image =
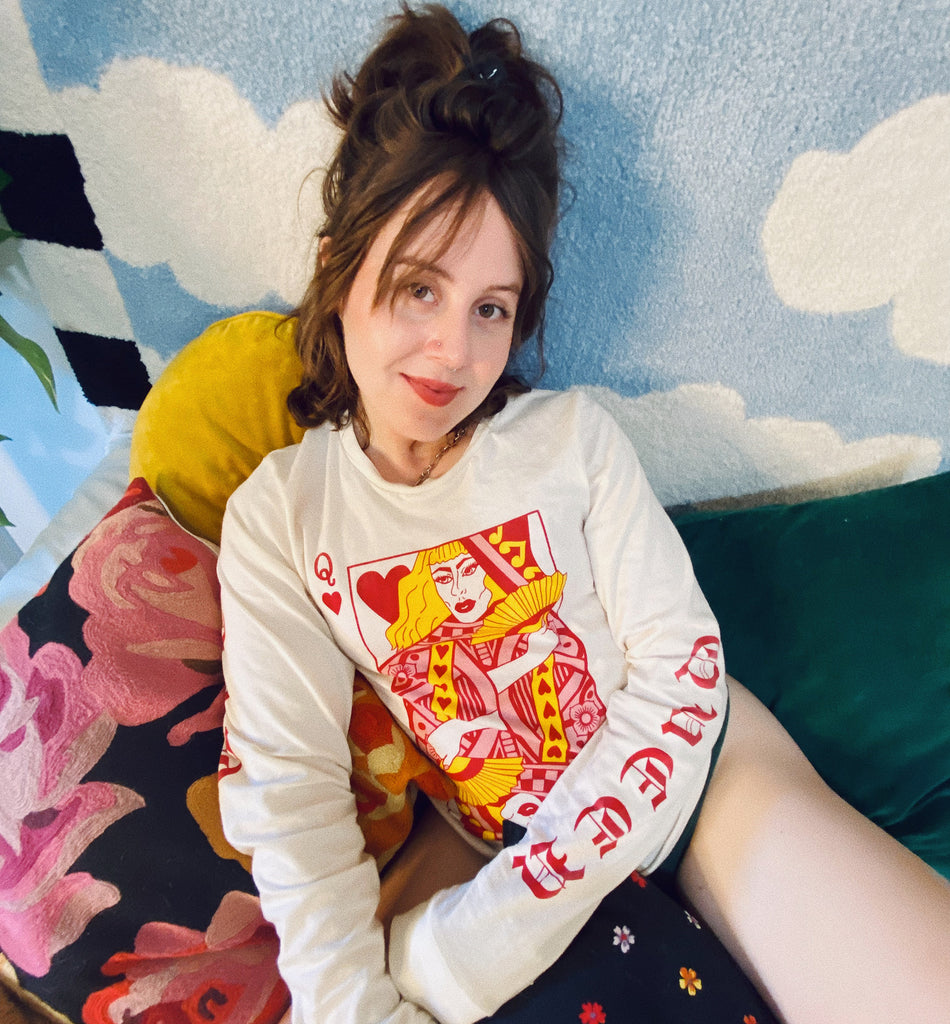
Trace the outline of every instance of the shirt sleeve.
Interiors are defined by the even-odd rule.
[[[580,456],[588,470],[589,500],[584,531],[595,586],[615,641],[625,654],[626,684],[608,700],[606,721],[568,767],[531,820],[523,840],[501,852],[470,882],[445,891],[392,922],[389,967],[402,992],[446,1024],[467,1024],[489,1014],[526,987],[560,955],[605,895],[636,870],[651,871],[671,852],[687,824],[706,785],[712,752],[726,716],[728,699],[717,625],[696,583],[689,559],[676,531],[650,489],[632,446],[614,421],[596,405],[584,403]]]
[[[374,861],[366,855],[350,785],[351,761],[346,737],[352,704],[353,666],[337,648],[304,585],[287,527],[291,512],[280,499],[281,485],[265,462],[249,489],[236,493],[225,516],[219,565],[225,633],[224,660],[228,695],[225,718],[225,745],[219,777],[221,810],[226,836],[236,848],[250,855],[264,915],[276,926],[280,941],[279,969],[291,992],[294,1024],[334,1020],[348,1024],[432,1024],[429,1014],[401,999],[386,969],[383,933],[375,918],[380,883]]]

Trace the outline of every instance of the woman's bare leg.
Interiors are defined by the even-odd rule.
[[[839,798],[823,783],[783,728],[749,691],[730,680],[732,699],[729,728],[679,880],[685,896],[701,913],[786,1024],[946,1024],[950,1019],[950,883]]]

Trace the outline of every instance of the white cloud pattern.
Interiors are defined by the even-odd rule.
[[[249,306],[275,295],[292,304],[300,298],[312,257],[312,238],[322,208],[319,193],[324,166],[335,142],[335,131],[319,100],[300,102],[287,109],[277,125],[269,128],[228,78],[204,68],[176,68],[150,57],[115,61],[101,76],[98,88],[70,87],[60,94],[64,119],[86,179],[86,190],[108,251],[136,268],[168,263],[183,289],[207,303],[224,306]]]
[[[790,307],[820,313],[858,311],[892,303],[891,330],[896,346],[907,355],[940,364],[950,363],[950,95],[932,95],[876,125],[849,153],[810,151],[795,159],[766,217],[761,237],[775,293]]]
[[[654,392],[632,399],[602,387],[583,388],[615,417],[631,439],[654,491],[665,506],[692,504],[735,506],[819,498],[890,485],[930,475],[938,471],[942,448],[936,440],[912,435],[888,435],[846,442],[830,424],[779,417],[748,418],[742,396],[720,384],[687,384],[667,392]]]
[[[28,133],[59,132],[63,130],[59,110],[42,77],[27,25],[17,0],[0,0],[0,38],[3,42],[3,70],[0,76],[0,129]]]

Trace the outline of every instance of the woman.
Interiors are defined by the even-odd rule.
[[[326,177],[319,265],[296,317],[304,377],[288,404],[307,432],[301,444],[271,455],[229,503],[220,554],[231,769],[221,781],[222,812],[230,841],[251,854],[264,911],[281,933],[281,970],[291,989],[296,1021],[474,1021],[491,1012],[555,961],[599,902],[633,871],[673,873],[787,1021],[936,1019],[948,976],[949,887],[825,790],[779,726],[738,686],[728,695],[717,629],[678,537],[651,493],[628,441],[604,412],[578,395],[530,392],[508,369],[524,340],[540,337],[557,209],[560,95],[548,72],[524,57],[512,26],[491,22],[468,37],[445,10],[403,12],[354,78],[337,80],[329,104],[344,134]],[[411,854],[423,864],[406,886],[395,872],[384,894],[390,947],[375,917],[381,889],[356,823],[346,738],[355,665],[364,673],[397,720],[468,787],[443,813],[448,825]],[[836,932],[861,912],[892,929],[907,959],[897,967],[879,932]],[[847,961],[845,979],[891,977],[899,994],[843,992],[836,952]],[[807,868],[812,884],[789,895],[789,878]],[[854,867],[866,890],[854,907]],[[501,849],[498,824],[517,840]],[[424,595],[427,571],[440,602]]]

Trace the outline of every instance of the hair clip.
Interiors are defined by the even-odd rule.
[[[485,57],[467,65],[467,70],[472,77],[497,87],[502,85],[508,80],[503,63],[496,57]]]

